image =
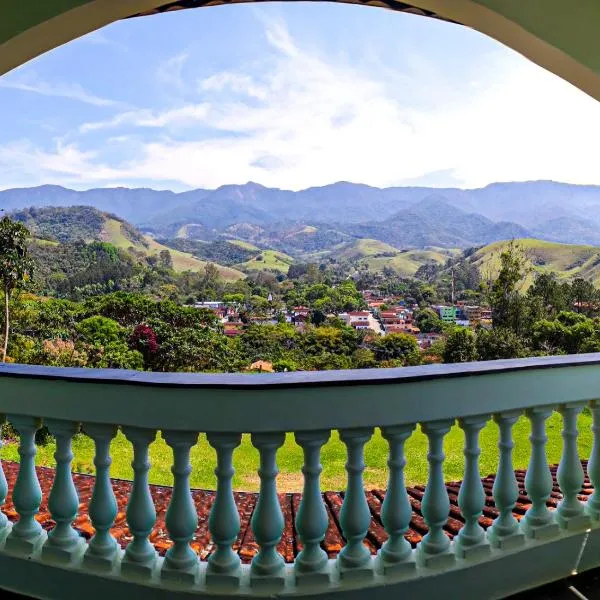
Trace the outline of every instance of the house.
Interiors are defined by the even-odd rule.
[[[371,314],[369,311],[355,311],[347,313],[348,320],[357,321],[361,321],[368,322]]]
[[[456,319],[457,314],[457,310],[455,306],[450,306],[440,305],[434,307],[438,314],[440,318],[443,322],[454,323]]]
[[[477,322],[481,320],[482,316],[482,310],[480,306],[468,305],[464,307],[464,312],[466,319],[472,322]]]
[[[404,322],[405,320],[401,317],[396,312],[390,311],[380,312],[380,318],[384,325],[391,324],[399,324]]]
[[[429,333],[419,333],[416,335],[418,344],[421,349],[426,349],[430,347],[435,342],[439,340],[444,336],[438,333]]]
[[[204,309],[215,310],[224,308],[225,304],[221,301],[205,301],[199,302],[194,303],[193,307],[199,309]]]
[[[382,300],[377,300],[373,301],[369,301],[368,304],[369,309],[375,310],[379,310],[381,306],[385,305],[385,302]]]

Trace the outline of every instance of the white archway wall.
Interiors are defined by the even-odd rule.
[[[119,20],[126,18],[136,13],[151,10],[165,4],[165,0],[92,0],[87,3],[67,11],[24,31],[0,46],[0,76],[34,58],[52,49]],[[0,19],[2,9],[0,6]]]
[[[459,22],[493,38],[569,82],[596,99],[600,99],[600,3],[595,0],[578,0],[572,3],[561,0],[410,0],[414,5],[437,13],[445,18]]]
[[[600,101],[600,37],[597,33],[600,26],[600,2],[595,0],[478,0],[410,0],[412,5],[435,13],[445,18],[470,27],[497,40],[571,83]],[[165,4],[165,0],[92,0],[30,28],[0,45],[0,75],[5,73],[51,49],[121,19],[155,9]]]

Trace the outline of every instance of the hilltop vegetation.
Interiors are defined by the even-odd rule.
[[[514,240],[516,244],[523,248],[525,260],[525,269],[527,273],[522,285],[524,289],[533,283],[536,273],[555,273],[559,279],[583,278],[590,281],[596,285],[600,285],[600,247],[559,243],[527,238]],[[478,250],[469,258],[471,263],[477,266],[486,279],[492,279],[496,277],[500,268],[500,256],[507,248],[511,242],[506,241],[492,243]]]
[[[290,266],[295,262],[293,258],[283,253],[272,250],[264,250],[255,255],[251,259],[237,265],[241,270],[271,270],[287,274]]]
[[[261,250],[250,244],[238,243],[227,240],[220,240],[209,242],[183,238],[158,239],[161,244],[192,255],[200,259],[230,266],[252,259]]]
[[[191,271],[202,274],[211,260],[199,260],[190,253],[177,248],[168,247],[143,234],[133,226],[115,215],[102,212],[94,208],[85,206],[67,207],[28,208],[11,215],[14,220],[21,222],[30,230],[37,242],[38,248],[46,241],[45,248],[50,243],[67,244],[67,248],[57,249],[49,252],[49,260],[41,260],[50,269],[52,260],[64,265],[66,259],[64,255],[74,251],[74,263],[78,264],[81,258],[78,254],[78,244],[82,242],[88,244],[105,243],[123,252],[122,256],[125,262],[135,262],[156,258],[167,250],[170,255],[170,266],[177,272]],[[243,274],[236,270],[216,265],[223,280],[233,281],[242,278]]]
[[[304,256],[304,260],[325,263],[333,263],[346,266],[351,272],[369,271],[375,273],[393,273],[398,276],[407,278],[415,276],[419,269],[425,265],[443,266],[449,258],[460,255],[460,250],[454,249],[434,248],[403,250],[374,239],[355,239],[348,243],[339,245],[330,250]]]

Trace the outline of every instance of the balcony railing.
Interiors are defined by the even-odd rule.
[[[592,410],[594,443],[586,473],[596,489],[600,481],[600,354],[395,369],[262,375],[195,375],[50,368],[12,365],[0,366],[0,410],[19,433],[20,467],[11,497],[20,519],[13,525],[0,514],[0,587],[37,597],[60,599],[71,597],[124,599],[141,598],[295,596],[360,597],[497,598],[600,565],[600,494],[594,492],[585,505],[578,500],[585,474],[578,452],[577,416],[586,405]],[[260,455],[260,493],[251,524],[259,550],[250,565],[242,565],[232,546],[241,525],[232,493],[233,452],[247,432]],[[285,564],[276,549],[284,527],[277,491],[277,451],[290,431],[304,452],[302,500],[295,524],[302,549],[293,564]],[[347,483],[339,520],[346,542],[337,559],[329,559],[321,547],[328,523],[320,488],[320,453],[332,430],[338,430],[347,450]],[[199,520],[189,491],[190,451],[203,431],[216,452],[217,489],[208,524],[216,550],[203,562],[189,545]],[[374,557],[363,544],[371,517],[363,486],[364,447],[378,426],[389,445],[389,480],[380,516],[389,538]],[[159,557],[148,538],[155,522],[155,508],[148,488],[149,446],[159,430],[173,452],[174,485],[165,522],[173,544],[164,557]],[[404,444],[419,424],[429,440],[428,477],[421,510],[429,531],[414,550],[404,536],[409,527],[411,507],[404,483]],[[118,513],[109,475],[110,443],[120,427],[133,446],[134,479],[126,516],[133,538],[123,552],[109,532]],[[94,440],[96,477],[88,513],[96,532],[88,543],[71,526],[80,506],[71,473],[71,440],[80,427]],[[444,437],[457,420],[464,433],[464,476],[458,499],[464,525],[452,542],[444,532],[451,508],[444,480]],[[35,468],[35,432],[44,422],[56,439],[56,472],[48,504],[56,526],[47,534],[35,518],[42,498]],[[492,495],[499,515],[485,532],[479,522],[486,500],[479,470],[479,432],[492,418],[499,425],[498,468]],[[519,523],[512,514],[519,493],[512,463],[512,426],[523,413],[531,421],[531,453],[525,484],[532,505]],[[564,443],[557,478],[563,498],[555,511],[546,506],[554,485],[546,457],[545,422],[555,409],[562,415]],[[3,473],[0,477],[0,504],[5,502],[8,488]]]

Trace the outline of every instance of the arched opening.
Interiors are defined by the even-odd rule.
[[[89,510],[94,528],[85,519],[75,524],[86,536],[97,535],[87,548],[83,565],[119,570],[109,585],[120,585],[121,556],[109,533],[111,516],[118,521],[111,533],[132,551],[124,558],[138,562],[132,567],[124,560],[123,575],[129,569],[138,576],[152,578],[153,586],[169,586],[169,577],[205,591],[204,576],[209,584],[211,573],[203,561],[201,582],[198,558],[227,557],[215,574],[215,583],[252,590],[266,583],[277,591],[285,585],[295,594],[302,584],[301,568],[286,569],[273,549],[277,545],[289,564],[297,560],[301,544],[310,544],[320,560],[303,563],[319,592],[345,578],[369,588],[375,568],[378,574],[377,584],[403,581],[384,577],[406,576],[417,591],[430,566],[441,567],[437,575],[452,575],[456,557],[466,561],[457,572],[488,556],[492,544],[500,551],[517,549],[528,534],[531,546],[541,541],[572,542],[564,565],[544,564],[529,579],[523,574],[494,572],[485,561],[486,583],[506,593],[570,572],[572,560],[581,561],[587,542],[579,540],[597,512],[590,497],[585,513],[577,494],[584,483],[586,496],[593,495],[577,457],[576,422],[584,404],[597,390],[597,357],[551,357],[547,360],[460,368],[434,367],[426,373],[412,370],[342,374],[275,375],[267,385],[248,383],[249,375],[238,377],[139,374],[63,373],[18,367],[0,370],[5,393],[0,408],[9,413],[21,440],[21,463],[10,465],[9,487],[14,490],[14,516],[18,513],[29,528],[10,536],[8,546],[12,552],[38,551],[45,542],[28,503],[37,505],[35,483],[38,477],[33,464],[33,442],[38,415],[49,416],[48,426],[61,444],[56,457],[60,468],[44,480],[44,497],[54,488],[66,508],[49,506],[44,525],[57,520],[70,535],[71,507],[77,499],[71,486],[69,446],[78,423],[85,423],[87,454],[73,465],[77,471],[91,470],[94,452],[96,479],[80,475],[75,479],[93,505]],[[491,9],[479,3],[456,3],[437,16],[463,15],[465,24],[477,24],[530,53],[530,57],[563,73],[591,94],[595,84],[590,70],[544,44],[538,45],[534,33],[516,41],[510,35],[523,31],[506,24],[506,15],[487,21]],[[30,29],[43,40],[25,50],[20,45],[28,36],[17,39],[15,56],[28,57],[60,42],[118,18],[135,17],[117,4],[91,2],[70,8],[57,22]],[[171,523],[167,515],[165,526],[177,542],[164,561],[157,559],[147,540],[153,507],[165,516],[168,497],[170,502]],[[123,426],[123,432],[118,434],[115,456],[132,458],[131,444],[136,452],[132,471],[123,463],[118,474],[136,478],[137,495],[126,482],[117,482],[118,506],[113,503],[108,479],[109,443],[118,432],[113,422]],[[153,498],[147,494],[148,446],[159,428],[165,429],[162,442],[152,447],[151,463],[169,477],[162,453],[175,460],[173,471],[177,495],[164,488],[152,488]],[[241,434],[249,432],[236,456],[257,466],[257,449],[262,461],[258,474],[242,470],[241,487],[261,488],[261,497],[232,492],[231,452],[240,442]],[[138,354],[151,354],[153,345],[149,324],[140,323],[134,306],[111,306],[120,319],[137,319],[133,336]],[[76,331],[83,337],[99,334],[107,347],[121,335],[123,330],[88,316]],[[210,492],[189,493],[190,455],[196,477],[191,484],[205,486],[215,461],[209,442],[219,457],[217,476],[221,502]],[[510,500],[528,475],[522,468],[513,475],[514,465],[524,466],[531,456],[529,484],[534,507],[529,509],[521,495],[515,514],[525,522],[521,532],[512,513],[516,501]],[[182,339],[171,340],[171,348],[184,347],[189,355],[204,344],[211,349],[202,356],[207,361],[223,349],[201,335],[207,328],[205,322],[191,322],[201,334],[194,338],[195,346],[185,346]],[[283,445],[285,492],[304,486],[305,495],[275,495],[275,452]],[[524,410],[531,424],[533,453],[520,452],[513,463],[511,453],[513,432],[525,444],[528,421],[515,421]],[[346,493],[319,494],[319,449],[328,443],[329,430],[341,431],[325,449],[324,487],[346,488]],[[138,2],[140,16],[199,5],[194,1],[157,6],[156,2]],[[442,446],[447,433],[452,447],[448,462],[459,470],[449,478],[464,481],[444,486]],[[492,489],[492,479],[479,480],[479,469],[494,470],[500,457],[504,488]],[[48,557],[54,552],[78,565],[84,547],[52,549],[49,543]],[[286,265],[285,255],[263,252],[246,262]],[[311,337],[306,344],[328,346],[340,324],[332,322],[327,335]],[[559,485],[567,503],[553,516],[546,508],[546,501],[559,503],[552,486]],[[370,316],[346,307],[350,325],[359,329]],[[319,550],[319,536],[328,537],[323,545],[330,557],[339,556],[333,580],[326,554]],[[482,521],[489,530],[500,509],[507,527],[484,535]],[[593,414],[585,413],[582,421],[587,429],[599,416],[595,399],[590,403]],[[378,349],[393,367],[397,349],[381,345]],[[231,544],[247,563],[256,555],[255,566],[241,571]],[[400,11],[419,12],[415,4],[395,3],[386,7]],[[363,474],[363,451],[375,427],[382,427],[364,453],[370,469]],[[256,356],[249,369],[262,371],[274,367]],[[156,258],[166,270],[173,259],[164,248]],[[388,493],[376,490],[363,495],[363,482],[381,489],[390,480]],[[106,227],[116,227],[115,242],[124,231],[116,219],[109,218]],[[548,461],[562,465],[555,479],[549,479]],[[552,434],[546,456],[545,421],[551,418]],[[496,452],[498,433],[489,416],[493,413],[501,432],[500,453]],[[377,247],[372,259],[386,258],[389,247]],[[180,314],[168,304],[163,311],[183,320],[189,313]],[[171,543],[153,536],[158,549],[163,553]],[[479,463],[479,433],[483,428],[484,456]],[[591,455],[592,435],[585,435],[584,452]],[[401,551],[382,543],[391,533]],[[426,204],[427,211],[445,208],[433,199]],[[564,452],[557,432],[561,419],[564,425]],[[313,313],[325,313],[331,298],[323,301]],[[303,306],[294,306],[294,318],[306,317]],[[402,448],[407,438],[406,452],[412,457],[406,470]],[[200,448],[195,446],[199,430],[207,434]],[[61,346],[45,348],[49,355],[60,355]],[[54,235],[64,234],[61,222],[53,224]],[[418,546],[418,566],[414,564],[411,546]],[[591,566],[598,564],[590,550],[586,559]],[[282,347],[291,341],[283,336],[275,341]],[[439,584],[433,583],[428,594],[439,593]],[[403,476],[414,485],[405,493]],[[369,354],[355,357],[368,366]],[[103,98],[86,96],[89,102],[106,102]],[[99,242],[97,252],[113,253]],[[135,558],[135,548],[141,546],[147,551]],[[400,321],[402,307],[389,318]],[[0,521],[0,535],[7,536],[6,525]],[[242,513],[242,526],[235,525],[237,512]],[[559,403],[561,411],[551,416],[551,408]],[[457,317],[440,310],[440,319]],[[447,536],[456,536],[456,545],[449,546]],[[136,535],[135,545],[128,545],[131,531]],[[274,195],[271,206],[276,207],[282,197]],[[412,434],[416,422],[422,424],[422,431]],[[383,502],[387,502],[390,519],[384,516]],[[106,124],[88,123],[89,131]],[[45,564],[36,556],[33,569]],[[8,448],[17,459],[17,444]],[[267,296],[259,310],[274,300]],[[155,198],[159,209],[166,196]],[[460,432],[454,425],[456,416],[460,417]],[[201,521],[200,530],[194,529],[198,514]],[[493,496],[498,508],[488,509]],[[590,479],[594,482],[600,478],[590,470]],[[292,448],[292,431],[299,445]],[[369,556],[379,552],[376,565]],[[209,509],[215,517],[209,528]],[[254,341],[261,348],[262,339],[258,335]],[[185,227],[202,227],[196,223],[186,223]],[[22,577],[35,583],[40,577]],[[562,324],[576,328],[578,321]],[[132,508],[125,518],[127,501]],[[452,211],[444,217],[452,223]],[[298,515],[308,512],[313,520]],[[347,539],[346,552],[339,552]],[[545,562],[530,559],[530,565]],[[76,349],[68,347],[72,359]],[[319,530],[310,538],[313,526]],[[463,432],[466,440],[463,459]],[[402,364],[410,365],[410,355]],[[428,447],[427,465],[423,458]],[[230,298],[232,306],[240,299]],[[251,513],[258,515],[251,524]],[[163,364],[159,370],[171,370]]]

